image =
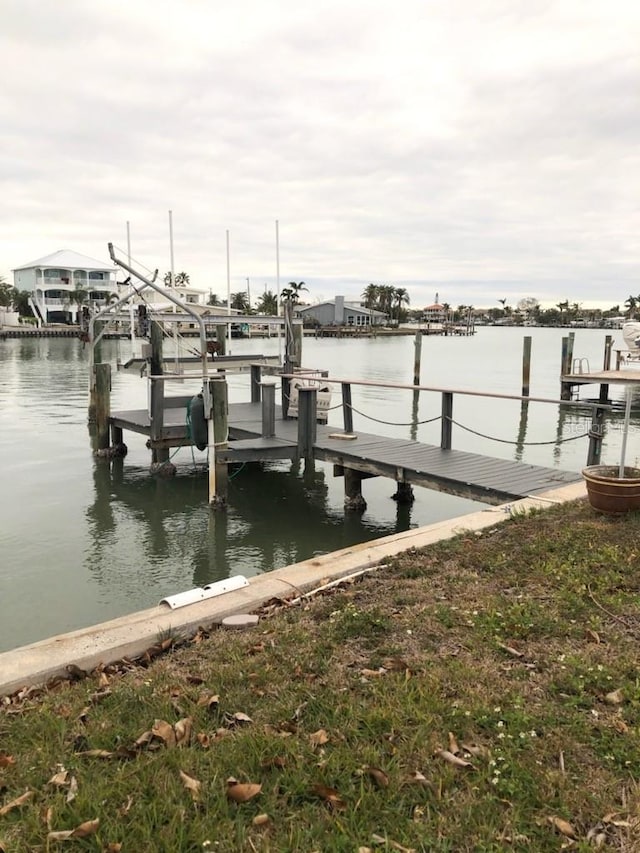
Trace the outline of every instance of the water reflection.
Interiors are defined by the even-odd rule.
[[[125,460],[97,460],[93,471],[94,499],[85,512],[90,541],[85,564],[99,582],[112,588],[117,581],[121,593],[133,585],[168,585],[171,591],[177,582],[201,585],[239,573],[251,576],[370,539],[409,529],[411,525],[411,508],[398,504],[394,524],[376,524],[331,505],[328,481],[330,466],[298,463],[249,463],[231,471],[229,502],[226,512],[210,512],[207,502],[207,474],[184,472],[172,480],[156,479],[141,469],[127,469]]]

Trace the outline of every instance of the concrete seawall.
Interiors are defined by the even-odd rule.
[[[67,674],[66,667],[72,664],[84,670],[141,654],[158,641],[159,636],[167,632],[188,635],[195,632],[199,626],[208,626],[234,614],[251,612],[273,597],[285,598],[309,591],[325,583],[376,565],[385,559],[412,548],[421,548],[466,531],[479,531],[492,526],[516,513],[584,497],[587,491],[582,481],[546,493],[477,512],[350,547],[251,578],[247,587],[172,611],[164,604],[86,628],[63,634],[0,654],[0,696],[11,694],[21,688],[43,683],[54,677]]]

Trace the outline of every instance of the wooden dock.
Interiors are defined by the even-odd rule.
[[[333,464],[337,476],[356,471],[360,477],[383,476],[402,484],[420,486],[495,505],[510,500],[541,493],[581,479],[581,474],[485,456],[453,449],[444,450],[440,447],[406,439],[392,438],[355,431],[355,438],[345,439],[339,428],[318,424],[311,451],[312,458]],[[242,463],[283,459],[295,459],[300,456],[298,421],[282,419],[280,410],[276,409],[275,434],[267,438],[262,435],[262,404],[258,402],[229,404],[228,421],[229,447],[217,450],[216,461],[222,463]],[[164,413],[163,438],[150,444],[157,447],[191,446],[192,442],[189,433],[186,407],[166,409]],[[151,436],[151,425],[148,411],[114,411],[110,418],[112,426]]]

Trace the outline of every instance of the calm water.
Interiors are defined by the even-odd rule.
[[[390,497],[395,485],[384,478],[367,480],[362,487],[369,506],[363,517],[343,513],[343,482],[324,464],[307,473],[287,463],[241,468],[231,479],[228,512],[211,514],[207,506],[206,454],[184,448],[174,457],[179,473],[173,481],[162,481],[148,475],[149,455],[142,436],[126,434],[129,454],[121,465],[93,461],[86,421],[87,391],[86,353],[76,339],[0,340],[0,651],[156,604],[164,596],[239,572],[249,576],[366,540],[473,511],[482,505],[418,488],[413,507],[398,507]],[[570,411],[551,405],[530,403],[524,413],[519,402],[455,396],[454,419],[464,426],[503,441],[490,441],[454,425],[454,448],[579,471],[586,459],[587,439],[567,440],[588,430],[589,410]],[[523,329],[481,328],[473,338],[423,338],[422,384],[520,394]],[[413,337],[354,341],[304,339],[304,364],[343,378],[411,382],[413,373]],[[440,423],[420,423],[440,414],[440,394],[423,392],[416,411],[410,391],[353,386],[354,429],[439,443]],[[533,329],[531,395],[557,398],[562,330]],[[115,370],[116,359],[129,356],[128,343],[109,342],[105,354],[114,363],[112,408],[144,408],[147,397],[146,380]],[[577,331],[574,356],[588,358],[592,367],[601,367],[604,339],[602,330]],[[278,340],[233,341],[232,354],[278,354]],[[607,431],[602,461],[616,463],[620,451],[620,419],[618,415]],[[230,377],[230,402],[249,400],[249,375]],[[635,416],[626,460],[632,465],[640,455]],[[197,384],[186,382],[170,390],[178,395],[198,391]],[[340,409],[330,412],[330,424],[343,425]],[[624,392],[612,388],[619,400]]]

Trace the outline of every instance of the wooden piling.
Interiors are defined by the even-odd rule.
[[[352,512],[365,512],[367,505],[362,493],[362,473],[352,468],[344,467],[344,485],[345,493],[344,504],[345,510]]]
[[[525,336],[523,343],[522,381],[522,396],[528,397],[530,392],[530,379],[531,357],[532,336]]]
[[[415,497],[412,486],[410,483],[398,481],[397,484],[397,489],[395,493],[392,497],[398,504],[409,505],[415,501]]]
[[[250,369],[250,378],[251,400],[252,403],[256,402],[260,402],[261,398],[262,367],[260,364],[251,364]]]
[[[285,349],[283,367],[283,374],[291,374],[295,366],[295,342],[293,334],[293,305],[289,300],[283,303],[285,342]],[[281,404],[282,416],[285,421],[288,417],[291,380],[283,376],[281,384]]]
[[[589,434],[589,441],[587,461],[587,466],[595,465],[599,465],[601,461],[602,444],[604,431],[604,420],[605,410],[599,407],[595,407],[592,411],[592,419]]]
[[[94,450],[98,451],[108,449],[110,442],[109,425],[110,411],[111,367],[109,363],[99,363],[93,365],[92,398],[92,405],[95,416]]]
[[[605,340],[603,363],[603,370],[607,371],[611,369],[611,360],[613,341],[613,335],[606,335]],[[602,383],[599,388],[599,402],[606,403],[609,399],[609,384]]]
[[[275,382],[261,382],[262,400],[262,437],[269,438],[275,436]]]
[[[423,332],[419,329],[416,333],[414,344],[414,362],[413,385],[420,385],[421,365],[422,334]]]
[[[223,356],[227,354],[227,326],[224,324],[216,325],[216,339],[219,345],[218,355]]]
[[[313,459],[313,447],[315,443],[317,434],[317,387],[300,387],[298,391],[298,455],[306,460]]]
[[[560,396],[561,400],[571,400],[571,391],[572,387],[571,383],[563,381],[563,377],[571,372],[573,360],[573,349],[575,337],[575,332],[570,332],[568,336],[562,338],[561,365],[561,391]]]
[[[349,434],[353,433],[353,416],[351,390],[351,383],[342,383],[341,387],[342,391],[342,397],[343,419],[345,433]]]
[[[163,436],[164,405],[164,381],[152,379],[150,391],[150,437],[151,441],[161,440]],[[153,321],[150,326],[151,355],[150,360],[150,375],[160,377],[163,373],[163,329],[159,322]],[[163,465],[168,462],[170,455],[169,448],[161,447],[152,447],[152,466]]]
[[[450,450],[452,445],[452,424],[453,402],[453,392],[442,392],[441,425],[441,449],[446,450]]]
[[[209,501],[212,509],[225,509],[227,504],[228,488],[228,471],[227,464],[223,462],[218,462],[218,450],[226,449],[228,445],[228,393],[226,380],[222,378],[208,380],[208,396],[211,407],[208,414],[205,407],[205,413],[209,419]]]

